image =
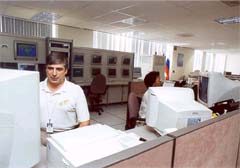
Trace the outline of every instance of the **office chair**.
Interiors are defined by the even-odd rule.
[[[106,85],[106,77],[104,75],[100,74],[97,74],[93,79],[91,83],[90,88],[88,95],[88,97],[90,105],[89,110],[91,111],[98,112],[98,113],[100,116],[102,111],[103,113],[103,109],[100,106],[101,100],[102,102],[101,96],[105,94],[107,86]]]
[[[137,97],[135,93],[131,92],[130,93],[128,97],[127,113],[127,117],[126,121],[125,130],[134,128],[136,125],[137,121],[145,121],[145,119],[139,118],[139,114],[138,114],[140,107],[141,102],[141,98]]]

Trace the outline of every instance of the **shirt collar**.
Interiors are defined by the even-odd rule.
[[[59,93],[66,92],[67,88],[67,82],[66,77],[64,81],[64,82],[61,88],[56,91],[55,93]],[[51,93],[52,91],[48,88],[47,83],[48,78],[47,78],[43,81],[43,85],[42,89],[46,92],[47,92]]]

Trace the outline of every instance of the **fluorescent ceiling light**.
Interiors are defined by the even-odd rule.
[[[146,20],[135,17],[131,17],[131,18],[121,20],[120,22],[131,25],[137,25],[142,24],[146,22]]]
[[[215,21],[221,24],[227,24],[240,23],[240,16],[235,16],[237,17],[224,18],[220,19],[216,19]]]
[[[57,20],[63,16],[58,15],[60,14],[45,12],[41,12],[35,15],[31,18],[33,21],[45,22],[50,23],[55,23],[56,21]]]

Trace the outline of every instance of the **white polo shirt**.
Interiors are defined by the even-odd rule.
[[[79,122],[87,121],[90,119],[87,102],[83,91],[81,87],[80,86],[68,81],[65,78],[65,81],[63,85],[59,90],[55,92],[51,92],[47,86],[47,79],[43,80],[45,81],[40,82],[40,108],[41,124],[41,128],[46,128],[47,123],[50,119],[53,124],[53,126],[54,130],[61,129],[68,129],[79,124]]]

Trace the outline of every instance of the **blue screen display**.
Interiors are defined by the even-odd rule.
[[[16,52],[18,58],[19,57],[25,57],[36,58],[37,56],[37,48],[36,44],[19,43],[18,43],[16,44],[17,54]]]

